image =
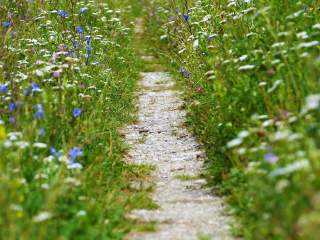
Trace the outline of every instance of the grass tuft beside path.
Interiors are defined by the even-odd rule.
[[[319,139],[320,93],[319,79],[320,71],[320,26],[319,1],[308,0],[304,1],[224,0],[217,1],[199,0],[155,0],[148,4],[147,37],[156,54],[166,60],[172,71],[180,80],[180,85],[185,89],[186,108],[189,112],[188,123],[205,146],[208,158],[207,167],[207,176],[211,183],[220,185],[220,191],[227,195],[231,206],[231,212],[236,216],[240,226],[236,232],[247,239],[317,239],[320,233],[319,195],[320,151]]]

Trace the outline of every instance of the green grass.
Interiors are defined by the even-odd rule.
[[[318,239],[320,218],[318,203],[320,159],[319,130],[319,79],[320,53],[319,48],[320,24],[319,5],[317,1],[275,1],[253,0],[246,3],[242,1],[175,0],[171,1],[156,0],[147,5],[147,29],[149,45],[154,47],[154,54],[166,61],[171,71],[179,80],[180,87],[184,89],[186,102],[185,107],[188,112],[188,124],[204,144],[208,158],[206,174],[211,183],[220,185],[220,191],[226,194],[240,228],[235,231],[245,239]]]
[[[196,180],[200,178],[200,176],[188,175],[178,175],[174,177],[176,177],[176,178],[182,181],[185,181]]]
[[[134,208],[153,208],[157,207],[147,195],[147,191],[132,191],[129,186],[131,181],[146,178],[153,168],[147,166],[130,166],[123,159],[126,149],[118,132],[123,125],[135,120],[131,113],[134,106],[134,93],[139,75],[141,63],[134,49],[134,24],[131,23],[139,12],[139,5],[132,1],[24,1],[18,4],[12,1],[2,1],[0,8],[1,29],[0,42],[0,150],[1,154],[0,161],[0,239],[122,239],[136,224],[127,220],[124,215]]]

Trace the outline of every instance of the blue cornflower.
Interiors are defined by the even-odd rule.
[[[183,17],[185,21],[188,21],[191,17],[189,15],[185,14],[183,14]]]
[[[91,40],[92,40],[90,36],[86,36],[85,39],[88,45],[90,44]]]
[[[12,112],[16,110],[17,108],[17,104],[13,102],[9,103],[9,106],[8,107],[10,112]]]
[[[76,27],[76,32],[81,33],[85,32],[84,31],[83,27],[79,26]]]
[[[8,21],[4,21],[6,22],[3,22],[3,27],[9,27],[13,24],[12,23]]]
[[[86,7],[82,7],[84,8],[80,8],[80,13],[82,13],[88,10],[87,9]]]
[[[79,35],[80,39],[83,39],[85,37],[83,33],[80,33]]]
[[[278,156],[277,156],[273,153],[268,153],[264,155],[265,162],[266,161],[270,163],[275,163],[279,160]]]
[[[74,41],[73,44],[74,47],[76,48],[82,45],[81,44],[81,43],[77,41]]]
[[[46,130],[44,128],[40,128],[39,130],[38,128],[38,135],[41,136],[45,136],[46,134]]]
[[[14,116],[10,116],[9,118],[9,122],[12,124],[14,124],[16,122],[16,118]]]
[[[58,15],[64,18],[67,18],[69,16],[67,12],[63,10],[58,10],[57,13]]]
[[[16,34],[16,32],[12,31],[10,33],[11,38],[14,38]]]
[[[180,73],[183,77],[190,78],[191,73],[184,68],[186,67],[181,67]]]
[[[80,116],[81,112],[81,109],[79,108],[74,108],[73,112],[73,116],[76,118]]]
[[[81,148],[77,147],[75,147],[71,149],[68,153],[69,158],[72,162],[73,161],[78,157],[83,156],[83,152]]]
[[[3,94],[8,92],[8,89],[9,91],[8,85],[4,84],[0,84],[0,93],[2,93]]]
[[[88,52],[92,50],[92,47],[89,45],[87,45],[85,49],[87,50],[85,51],[89,51]]]
[[[70,169],[82,169],[82,165],[74,160],[70,160],[69,159],[67,168]]]
[[[68,50],[67,55],[71,55],[75,54],[75,50]]]
[[[33,93],[37,92],[41,92],[41,90],[40,86],[36,83],[32,82],[34,83],[31,83],[31,92]]]
[[[41,104],[37,104],[35,107],[36,111],[33,115],[34,118],[43,118],[45,117],[44,108],[43,110],[43,105]]]
[[[55,157],[60,157],[61,156],[61,152],[57,151],[54,147],[51,147],[50,150],[51,155]]]

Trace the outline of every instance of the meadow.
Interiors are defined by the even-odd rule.
[[[2,0],[0,7],[0,168],[0,239],[12,240],[55,239],[123,239],[130,230],[154,230],[154,225],[144,225],[125,218],[131,209],[156,207],[145,190],[132,189],[130,182],[147,178],[152,171],[151,167],[128,164],[123,159],[127,149],[119,130],[125,125],[136,121],[135,93],[140,71],[149,71],[138,56],[144,45],[164,64],[160,69],[168,69],[178,81],[178,87],[182,90],[188,115],[187,124],[204,146],[208,157],[204,174],[210,183],[227,199],[229,212],[234,218],[233,234],[244,239],[260,240],[269,239],[290,239],[317,240],[320,233],[320,0],[144,0],[48,1],[36,0],[32,1]],[[146,32],[138,40],[134,30],[137,16],[145,18]]]
[[[146,172],[140,167],[126,164],[122,159],[126,148],[118,131],[123,124],[134,120],[133,94],[138,76],[139,61],[133,49],[134,7],[127,1],[6,1],[1,1],[0,12],[1,27],[0,44],[0,174],[0,239],[122,239],[133,225],[125,217],[125,213],[134,208],[150,202],[144,193],[130,190],[129,181],[142,176]]]
[[[319,188],[320,154],[319,129],[320,106],[319,84],[320,76],[320,13],[320,2],[312,0],[297,1],[289,0],[278,1],[252,0],[219,0],[215,1],[203,0],[153,0],[148,7],[148,30],[150,46],[158,46],[155,53],[165,61],[179,80],[180,86],[184,89],[186,102],[185,107],[188,111],[188,124],[204,145],[208,156],[206,176],[212,184],[218,185],[220,192],[226,195],[230,206],[230,213],[236,217],[234,232],[245,239],[317,239],[320,234]]]

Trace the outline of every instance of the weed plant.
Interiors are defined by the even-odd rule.
[[[151,45],[156,46],[157,53],[168,61],[185,91],[186,105],[188,112],[188,123],[205,146],[208,158],[207,167],[207,175],[211,182],[220,185],[221,191],[228,195],[233,214],[237,216],[241,226],[237,233],[247,239],[317,239],[320,235],[320,182],[319,178],[320,164],[320,104],[319,86],[320,74],[320,2],[313,0],[296,1],[290,0],[219,0],[215,1],[203,0],[153,0],[148,7],[148,38]]]
[[[117,130],[125,123],[134,119],[131,115],[133,108],[133,93],[138,75],[139,63],[133,49],[133,17],[137,11],[136,6],[129,1],[78,1],[72,0],[50,1],[28,1],[2,0],[0,7],[0,145],[0,239],[79,239],[121,239],[132,225],[124,216],[130,209],[148,204],[150,200],[142,193],[136,193],[128,190],[128,182],[137,176],[136,167],[128,166],[122,159],[125,148]]]

